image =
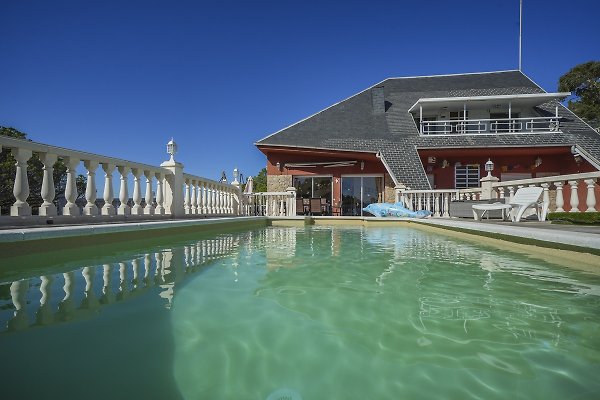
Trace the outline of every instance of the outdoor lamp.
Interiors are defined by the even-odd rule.
[[[490,160],[492,159],[488,159],[488,160],[485,164],[485,170],[488,172],[487,177],[491,177],[491,172],[492,172],[494,168],[494,163]]]
[[[232,184],[239,184],[238,180],[239,172],[237,168],[234,168],[233,172],[233,176],[234,180],[233,180]]]
[[[174,155],[176,154],[177,150],[177,146],[172,137],[171,139],[167,144],[167,152],[170,156],[170,161],[174,161]]]

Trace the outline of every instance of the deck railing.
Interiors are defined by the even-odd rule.
[[[600,188],[597,183],[600,178],[600,172],[596,172],[562,175],[492,183],[492,199],[504,199],[509,204],[512,200],[515,193],[519,188],[527,186],[541,186],[544,190],[542,200],[548,204],[550,212],[587,212],[600,211],[600,205],[597,200],[600,196]],[[398,200],[411,210],[426,210],[431,211],[434,217],[449,217],[450,202],[458,200],[483,200],[483,188],[437,190],[398,190]]]
[[[530,133],[551,132],[560,131],[560,117],[551,117],[507,118],[497,119],[478,119],[421,121],[421,134],[426,135],[450,135],[473,134],[493,134],[516,133]]]
[[[165,215],[180,216],[187,214],[194,214],[206,216],[226,216],[239,215],[239,203],[240,195],[239,186],[215,181],[193,175],[183,173],[183,165],[172,160],[163,163],[159,166],[145,164],[4,136],[0,136],[0,152],[10,151],[16,162],[16,169],[13,190],[15,201],[10,208],[10,216],[28,217],[32,215],[32,208],[28,203],[30,188],[28,177],[28,161],[35,152],[43,165],[43,177],[40,194],[42,202],[37,212],[40,216],[52,217],[60,214],[73,217],[84,216],[143,215],[148,217]],[[66,204],[59,211],[55,203],[55,183],[53,179],[53,167],[60,158],[66,167],[66,181],[64,195]],[[77,203],[76,171],[80,164],[86,169],[85,206],[80,207]],[[104,203],[98,208],[97,201],[96,174],[100,165],[104,174],[104,190],[102,196]],[[116,169],[119,174],[119,186],[118,201],[114,202],[113,173]],[[131,194],[128,185],[133,177],[133,191]],[[142,196],[142,180],[145,180],[145,189]],[[156,190],[152,190],[154,181]],[[113,203],[119,204],[116,208]]]
[[[289,190],[285,192],[261,192],[246,194],[244,194],[244,202],[243,207],[244,211],[244,215],[267,216],[274,216],[278,217],[283,216],[296,216],[296,192],[294,188],[289,188]]]

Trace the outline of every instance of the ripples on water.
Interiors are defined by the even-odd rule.
[[[600,359],[600,277],[526,257],[410,229],[370,228],[276,228],[181,241],[139,252],[104,255],[78,266],[49,266],[45,275],[6,280],[0,287],[0,321],[4,328],[0,344],[10,350],[7,359],[14,362],[1,367],[8,391],[40,395],[50,388],[58,390],[66,372],[71,380],[84,380],[80,393],[74,385],[72,398],[139,397],[155,398],[228,399],[300,398],[305,399],[492,398],[594,398],[600,391],[596,373]],[[46,386],[23,388],[25,377],[41,380]],[[45,359],[61,368],[27,361],[31,359]],[[93,379],[79,365],[93,365]],[[123,391],[109,390],[121,384],[136,388]]]

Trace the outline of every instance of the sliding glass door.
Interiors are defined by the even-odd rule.
[[[342,215],[355,216],[370,215],[369,213],[365,213],[361,210],[368,205],[374,203],[382,202],[383,177],[379,176],[342,176]]]

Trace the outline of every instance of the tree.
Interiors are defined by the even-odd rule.
[[[259,172],[254,178],[253,176],[253,192],[267,192],[267,173],[266,168],[262,168]]]
[[[600,61],[590,61],[576,66],[560,77],[558,91],[572,91],[577,98],[568,100],[568,108],[596,129],[600,129]]]
[[[13,191],[15,174],[16,174],[15,160],[11,153],[5,149],[0,154],[0,205],[3,214],[9,214],[11,205],[15,202]],[[28,160],[28,166],[27,171],[30,194],[27,201],[34,211],[43,203],[41,196],[41,190],[43,179],[43,165],[36,153]],[[54,165],[53,177],[55,188],[55,199],[54,203],[58,206],[57,201],[59,194],[64,193],[67,178],[66,169],[66,165],[59,159]],[[0,126],[0,135],[12,137],[20,139],[26,139],[26,134],[13,128]],[[87,180],[85,176],[79,175],[76,180],[78,198],[84,193]]]

